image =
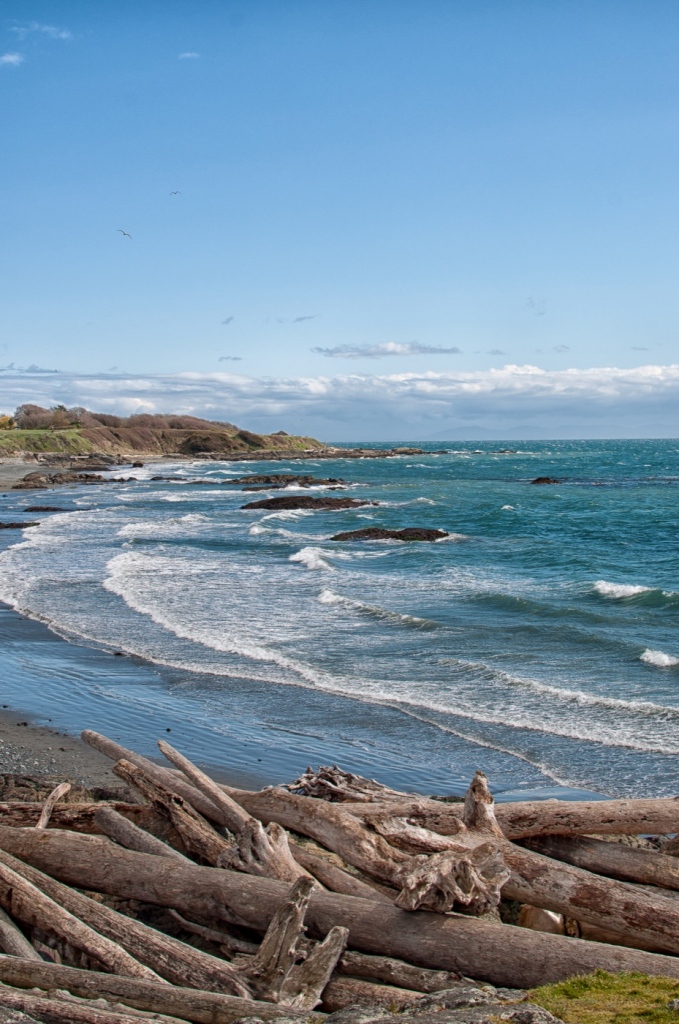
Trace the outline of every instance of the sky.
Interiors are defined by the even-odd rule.
[[[9,411],[21,401],[80,403],[111,412],[176,411],[227,419],[256,430],[286,429],[336,440],[525,437],[679,436],[679,116],[679,5],[669,0],[237,0],[4,1],[0,16],[0,408]]]

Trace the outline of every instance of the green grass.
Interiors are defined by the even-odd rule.
[[[667,1009],[670,1000],[679,998],[679,981],[671,978],[649,976],[641,973],[627,973],[613,974],[600,970],[593,974],[575,977],[566,981],[532,990],[529,994],[529,1000],[545,1008],[568,1024],[679,1024],[679,1011]]]
[[[29,430],[14,429],[0,432],[0,456],[18,455],[24,452],[38,453],[43,452],[61,452],[73,454],[85,454],[94,450],[92,443],[81,435],[77,428],[72,429],[54,430],[45,429]]]

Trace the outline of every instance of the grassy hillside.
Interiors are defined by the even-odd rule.
[[[200,453],[243,454],[250,452],[320,449],[326,447],[320,442],[311,438],[283,434],[261,435],[238,429],[228,430],[216,424],[211,424],[199,429],[158,428],[142,426],[121,426],[71,427],[64,429],[17,429],[0,431],[0,457],[18,456],[24,453],[61,453],[74,455],[96,453],[115,455],[156,455],[179,454],[187,456]]]

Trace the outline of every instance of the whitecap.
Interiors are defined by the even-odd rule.
[[[430,620],[402,613],[396,612],[343,596],[327,588],[318,595],[319,604],[342,606],[358,611],[363,612],[385,619],[418,626],[435,625]]]
[[[515,507],[508,504],[506,504],[501,507],[501,510],[515,510]]]
[[[325,569],[326,570],[334,571],[332,567],[322,557],[325,553],[322,549],[315,547],[305,547],[289,557],[289,561],[294,562],[299,562],[305,565],[308,569],[317,570]]]
[[[620,584],[611,583],[604,580],[600,580],[594,583],[594,590],[602,596],[613,599],[622,599],[632,597],[645,592],[649,592],[652,588],[642,585]]]
[[[679,658],[675,657],[658,650],[646,649],[640,656],[640,660],[645,663],[660,668],[669,668],[679,666]]]

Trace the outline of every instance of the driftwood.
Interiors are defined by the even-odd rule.
[[[632,884],[598,876],[590,872],[508,843],[504,851],[506,863],[512,870],[511,880],[503,887],[503,896],[560,913],[597,927],[627,934],[642,942],[645,949],[679,953],[679,902],[646,890],[642,891]]]
[[[353,977],[342,976],[332,978],[323,993],[322,1009],[329,1013],[354,1004],[362,1004],[370,1006],[381,1006],[393,1012],[405,1008],[421,997],[421,992],[407,990],[400,987],[378,984]]]
[[[253,958],[243,971],[249,982],[254,995],[267,1001],[282,1003],[300,1009],[312,1009],[317,1004],[333,970],[346,945],[348,929],[333,926],[323,942],[316,946],[301,965],[296,963],[299,957],[298,944],[304,930],[304,918],[314,886],[312,878],[305,877],[297,880],[275,912],[259,949]]]
[[[196,788],[223,813],[226,827],[234,834],[237,848],[224,851],[219,860],[219,866],[293,882],[298,878],[308,876],[308,872],[297,862],[290,851],[287,834],[277,823],[273,823],[265,830],[259,820],[251,816],[211,779],[189,760],[164,741],[158,740],[158,746],[164,756],[183,773]]]
[[[222,855],[230,852],[231,846],[193,807],[182,795],[166,787],[164,782],[160,782],[144,767],[140,767],[125,759],[121,759],[115,765],[113,770],[130,785],[136,787],[151,804],[157,812],[166,813],[180,836],[186,848],[191,854],[212,865],[217,865]]]
[[[601,969],[609,971],[641,971],[649,974],[679,978],[679,958],[520,929],[472,918],[424,913],[411,914],[384,903],[322,891],[312,894],[305,919],[312,934],[325,936],[334,925],[349,927],[349,947],[362,952],[389,956],[429,968],[457,972],[503,986],[530,987]],[[213,868],[185,865],[171,860],[124,850],[98,837],[54,830],[17,829],[0,826],[0,847],[65,882],[129,899],[137,899],[178,910],[184,917],[227,922],[234,913],[253,929],[264,931],[278,905],[286,898],[288,886],[281,882]]]
[[[42,996],[0,985],[0,1005],[31,1015],[31,1019],[36,1019],[48,1024],[139,1024],[144,1019],[127,1012],[116,1012],[112,1007],[106,1010],[94,1005],[80,1004],[71,999]],[[179,1018],[158,1015],[155,1019],[156,1024],[184,1024]]]
[[[101,937],[103,942],[117,943],[115,949],[126,950],[139,969],[136,975],[159,981],[164,978],[173,983],[246,997],[250,995],[249,989],[232,965],[124,915],[78,892],[4,852],[0,854],[0,865],[10,865],[30,884],[61,908],[83,921]]]
[[[622,880],[653,885],[670,889],[679,889],[679,860],[662,852],[633,848],[617,843],[588,838],[577,838],[562,836],[548,836],[528,840],[525,846],[549,857],[607,876]]]
[[[299,864],[303,867],[327,888],[332,891],[358,897],[392,903],[398,893],[393,892],[393,898],[386,893],[383,888],[376,884],[372,885],[364,881],[334,864],[326,858],[311,851],[306,847],[298,843],[290,842],[290,848],[293,855]]]
[[[157,819],[153,814],[152,809],[146,805],[125,803],[121,801],[103,802],[58,804],[54,807],[48,824],[48,828],[67,829],[93,834],[102,833],[95,822],[95,817],[99,810],[106,807],[113,809],[132,822],[145,829],[155,830]],[[12,802],[0,804],[0,824],[17,827],[29,827],[37,825],[44,804],[36,802]]]
[[[230,955],[236,953],[255,954],[259,948],[258,944],[234,936],[230,932],[220,931],[195,922],[190,921],[174,910],[169,910],[169,913],[183,929],[200,936],[220,946],[222,950]]]
[[[403,989],[407,989],[422,993],[429,993],[452,987],[462,982],[462,975],[455,972],[438,971],[419,967],[389,957],[371,956],[347,950],[338,963],[337,969],[340,974],[346,974],[354,977],[374,980]]]
[[[85,730],[80,734],[83,741],[115,761],[126,760],[143,769],[147,778],[177,794],[209,820],[223,826],[229,826],[222,811],[180,776],[136,753],[100,734],[91,730]]]
[[[496,818],[506,838],[516,840],[541,835],[561,834],[568,835],[609,834],[672,834],[679,828],[679,798],[620,799],[582,802],[551,800],[528,802],[505,803],[496,805]],[[402,802],[393,801],[381,803],[342,803],[343,808],[364,821],[387,814],[411,819],[421,826],[444,835],[455,835],[462,813],[462,805],[404,795]],[[228,792],[254,814],[268,790],[257,793],[229,788]]]
[[[7,865],[9,858],[3,856],[0,866],[0,903],[11,916],[30,926],[53,932],[112,972],[128,976],[159,979],[154,972],[141,964],[115,942],[99,934],[57,903],[31,882]],[[40,837],[46,834],[44,830],[33,830]]]
[[[471,823],[468,828],[464,821],[458,821],[456,836],[437,852],[409,854],[397,849],[376,832],[369,829],[342,806],[293,794],[282,788],[272,788],[256,795],[259,799],[246,802],[246,808],[266,822],[277,820],[281,825],[306,835],[337,853],[348,863],[375,879],[400,890],[395,903],[406,910],[429,909],[444,912],[463,906],[469,913],[482,914],[499,903],[500,890],[508,875],[499,852],[501,833],[492,822],[492,810],[483,813],[474,809],[479,800],[486,809],[492,805],[482,773],[478,773],[470,789],[470,801],[464,811]]]
[[[63,782],[53,789],[45,801],[39,818],[35,828],[46,828],[48,824],[54,808],[59,799],[69,793],[72,785],[68,782]]]
[[[137,825],[110,806],[102,806],[94,813],[94,823],[100,832],[119,843],[123,847],[140,852],[177,859],[186,862],[190,862],[183,854]]]
[[[41,962],[43,960],[12,919],[0,907],[0,948],[7,954]]]
[[[123,1003],[142,1011],[168,1014],[196,1024],[230,1024],[242,1017],[253,1016],[265,1021],[299,1016],[296,1012],[273,1004],[249,1000],[227,995],[167,985],[151,981],[120,977],[99,972],[86,971],[54,964],[36,963],[14,957],[0,956],[0,982],[19,988],[39,988],[46,991],[65,990],[84,998],[102,998]],[[299,1015],[300,1024],[309,1016]],[[136,1024],[140,1024],[140,1018],[136,1017]]]

